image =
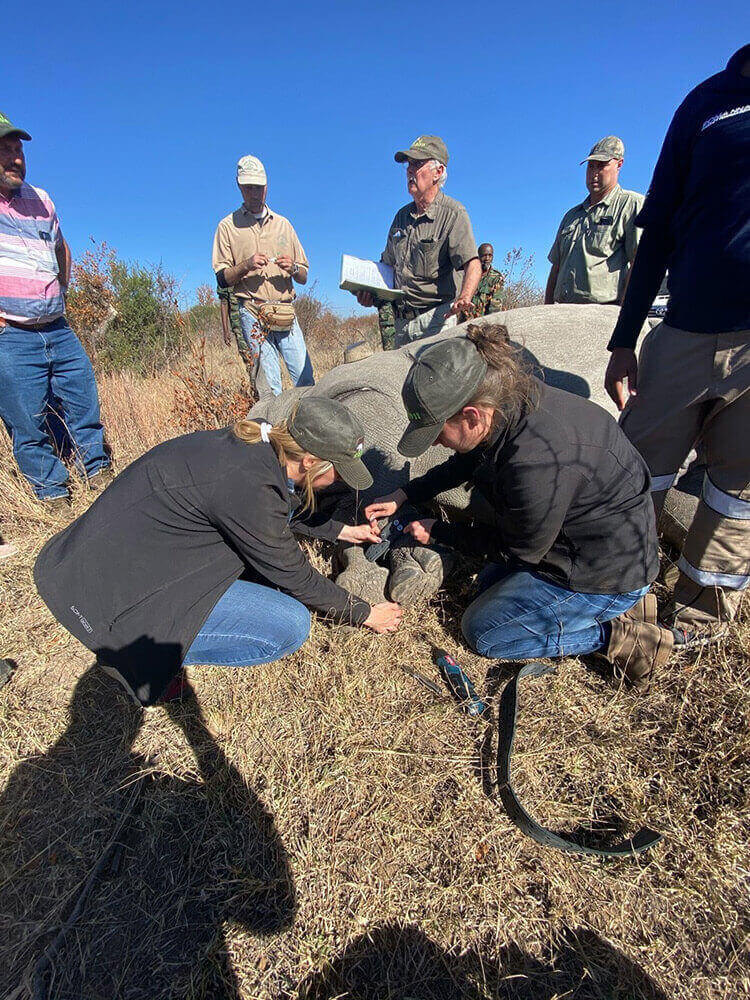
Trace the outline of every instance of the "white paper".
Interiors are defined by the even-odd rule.
[[[340,288],[352,291],[367,290],[372,292],[381,299],[393,300],[404,295],[401,290],[394,288],[394,271],[392,266],[382,263],[358,258],[347,254],[342,254]]]

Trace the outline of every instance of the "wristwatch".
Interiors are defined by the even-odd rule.
[[[294,262],[292,267],[291,274],[293,276],[297,276],[299,272],[299,266],[297,262]]]

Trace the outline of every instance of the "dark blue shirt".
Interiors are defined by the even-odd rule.
[[[642,210],[636,220],[644,231],[621,314],[609,347],[634,346],[649,306],[668,267],[670,300],[665,320],[669,325],[689,331],[704,333],[730,332],[750,328],[750,78],[740,74],[743,63],[750,58],[750,44],[736,52],[725,69],[697,86],[679,106],[667,133]]]

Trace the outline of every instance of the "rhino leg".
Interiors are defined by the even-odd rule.
[[[454,565],[455,557],[451,550],[443,546],[398,545],[392,548],[390,554],[390,564],[391,570],[388,582],[389,595],[391,599],[405,606],[427,599],[437,592]]]
[[[385,601],[385,588],[388,577],[388,569],[365,559],[363,547],[355,545],[341,547],[337,555],[339,564],[341,568],[335,580],[338,585],[373,605]]]
[[[668,491],[660,517],[658,526],[660,536],[681,553],[684,541],[695,514],[699,502],[697,497],[673,488]]]

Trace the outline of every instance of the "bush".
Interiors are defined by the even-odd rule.
[[[504,289],[504,309],[508,310],[521,307],[543,304],[544,300],[544,291],[537,283],[533,273],[534,260],[533,255],[524,256],[523,248],[514,248],[506,253],[503,267],[499,269],[505,278]]]
[[[71,322],[79,334],[98,372],[114,372],[126,369],[141,374],[152,374],[167,367],[187,344],[187,330],[177,304],[178,282],[159,265],[150,268],[136,263],[130,264],[118,260],[115,251],[103,242],[87,252],[74,264],[68,306]]]

